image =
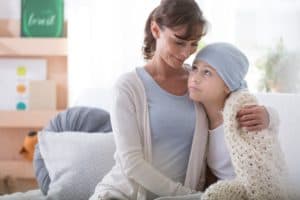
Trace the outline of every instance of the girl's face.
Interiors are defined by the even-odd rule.
[[[209,103],[220,102],[220,101],[225,99],[230,92],[228,88],[225,84],[224,82],[214,69],[209,65],[205,62],[201,61],[198,61],[194,62],[192,67],[190,71],[188,82],[189,95],[192,100],[203,103]]]
[[[154,22],[152,24],[152,33],[156,40],[156,49],[155,54],[161,58],[166,64],[176,69],[182,68],[184,61],[192,54],[196,51],[201,36],[196,36],[187,40],[182,37],[185,35],[186,30],[186,26],[179,26],[171,29],[166,27],[162,29]],[[201,35],[200,29],[198,34]]]

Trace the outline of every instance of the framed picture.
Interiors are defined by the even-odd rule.
[[[63,37],[64,33],[64,0],[22,0],[21,11],[21,36],[26,37]]]

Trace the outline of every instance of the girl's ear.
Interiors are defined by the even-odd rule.
[[[158,39],[160,34],[160,28],[156,22],[154,21],[152,21],[151,24],[151,30],[152,34],[155,39]]]
[[[224,85],[224,91],[226,95],[229,95],[231,92],[227,85]]]

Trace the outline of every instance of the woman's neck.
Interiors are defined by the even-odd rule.
[[[207,103],[203,103],[205,109],[209,122],[209,129],[212,130],[220,126],[223,122],[223,117],[222,113],[224,106],[224,102],[220,101],[220,102]]]
[[[153,76],[158,78],[162,80],[168,79],[174,77],[183,76],[181,75],[186,74],[185,70],[182,68],[177,69],[167,64],[164,60],[157,56],[155,56],[146,64],[146,68],[149,73]]]

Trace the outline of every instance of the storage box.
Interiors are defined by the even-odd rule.
[[[43,81],[30,81],[29,84],[29,99],[28,103],[29,105],[29,110],[56,110],[56,85],[55,81],[51,80],[45,80]]]

